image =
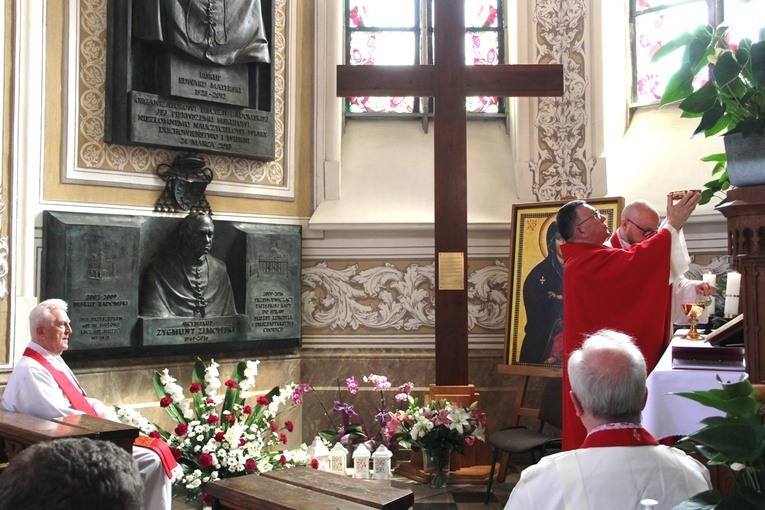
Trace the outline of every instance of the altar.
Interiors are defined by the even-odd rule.
[[[744,371],[740,369],[700,368],[673,368],[672,359],[672,346],[702,347],[715,348],[706,342],[700,341],[686,340],[682,338],[688,330],[679,330],[672,339],[669,347],[665,352],[657,365],[647,379],[648,398],[642,416],[642,425],[658,440],[673,436],[683,436],[701,429],[701,420],[708,417],[722,415],[721,412],[672,393],[699,390],[720,389],[720,384],[717,380],[718,375],[724,381],[737,381]]]

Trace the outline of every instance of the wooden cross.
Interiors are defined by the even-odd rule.
[[[357,66],[341,65],[337,67],[337,96],[409,96],[434,97],[436,103],[434,116],[435,188],[434,198],[435,216],[436,303],[435,308],[436,328],[436,385],[467,385],[468,379],[467,224],[467,119],[465,101],[468,96],[528,97],[537,96],[561,96],[563,92],[563,70],[561,65],[521,65],[465,66],[465,38],[464,0],[434,0],[434,64],[417,66]]]

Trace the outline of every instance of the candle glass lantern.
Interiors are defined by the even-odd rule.
[[[371,454],[367,447],[363,444],[358,444],[352,456],[354,463],[354,471],[353,478],[366,479],[370,478],[369,465]]]
[[[330,472],[342,475],[346,475],[347,456],[348,450],[338,442],[334,446],[329,453],[329,470]]]
[[[391,473],[391,460],[392,454],[384,445],[380,445],[371,457],[373,463],[372,474],[372,479],[383,480],[389,480]]]
[[[329,471],[329,463],[330,453],[328,448],[324,444],[320,437],[316,435],[314,442],[309,446],[307,451],[309,458],[318,462],[317,470]]]

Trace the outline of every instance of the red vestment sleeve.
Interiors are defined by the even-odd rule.
[[[586,337],[603,328],[619,331],[631,336],[645,357],[648,371],[654,368],[668,344],[670,336],[670,309],[671,297],[669,284],[671,233],[664,228],[641,244],[631,246],[629,250],[585,243],[564,243],[561,248],[564,259],[564,352],[563,375],[563,450],[578,449],[587,433],[576,414],[569,396],[570,386],[567,373],[567,362],[571,352],[579,348]]]

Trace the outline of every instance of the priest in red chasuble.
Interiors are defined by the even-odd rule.
[[[563,378],[563,450],[578,448],[587,434],[578,418],[569,397],[570,388],[567,372],[567,361],[570,353],[579,348],[586,337],[596,331],[605,328],[623,332],[634,338],[645,359],[649,373],[654,368],[669,342],[671,326],[670,313],[671,294],[669,284],[687,270],[687,262],[672,268],[671,257],[673,250],[681,252],[678,233],[693,211],[701,198],[699,192],[690,192],[676,202],[668,195],[667,200],[667,218],[658,231],[643,242],[626,250],[604,245],[611,235],[602,215],[586,202],[579,200],[572,201],[562,206],[557,215],[558,230],[566,242],[561,247],[564,260],[564,351]]]

